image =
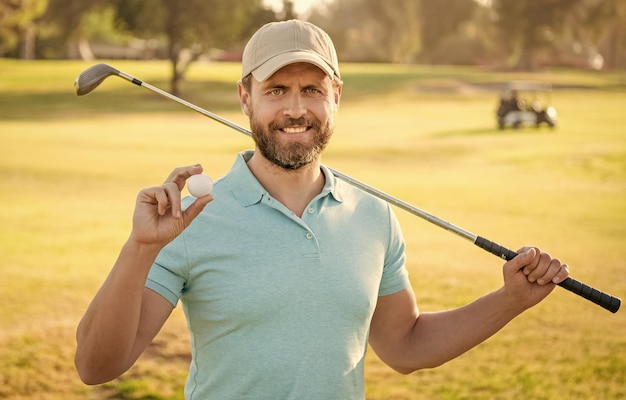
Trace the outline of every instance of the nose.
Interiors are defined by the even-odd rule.
[[[284,115],[291,118],[298,118],[304,116],[307,112],[306,101],[302,97],[300,93],[291,93],[286,100],[283,112]]]

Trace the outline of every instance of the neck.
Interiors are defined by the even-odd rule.
[[[295,170],[287,170],[277,166],[264,158],[257,149],[254,154],[248,162],[249,169],[262,186],[267,190],[270,195],[280,202],[297,215],[301,217],[305,209],[312,199],[320,193],[325,183],[325,178],[320,168],[320,163],[319,158],[310,164]]]

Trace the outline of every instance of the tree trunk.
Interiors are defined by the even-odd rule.
[[[170,57],[171,68],[170,87],[170,92],[175,96],[179,96],[179,88],[180,76],[177,70],[177,65],[178,63],[174,58]]]
[[[167,10],[165,25],[165,30],[168,40],[168,57],[171,64],[170,91],[173,95],[178,96],[179,90],[179,84],[180,78],[178,66],[180,59],[181,43],[180,34],[180,30],[177,24],[180,18],[180,11],[179,6],[176,1],[164,1]]]
[[[534,71],[536,68],[536,62],[534,58],[534,52],[533,47],[528,41],[524,41],[522,45],[522,50],[517,62],[515,69],[519,71]]]
[[[607,56],[605,60],[607,68],[613,70],[618,69],[624,65],[620,65],[620,53],[619,49],[621,48],[621,28],[619,24],[615,24],[611,30],[608,49]]]
[[[29,24],[19,31],[19,58],[26,60],[34,60],[36,56],[35,51],[36,30],[34,24]]]

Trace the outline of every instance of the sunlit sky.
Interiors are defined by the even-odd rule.
[[[315,3],[327,2],[330,0],[294,0],[294,10],[297,14],[301,14],[305,12]],[[264,4],[271,6],[275,10],[281,10],[283,2],[282,0],[263,0]]]
[[[309,10],[310,7],[316,3],[329,3],[335,0],[293,0],[293,4],[295,9],[296,14],[300,14],[304,13]],[[267,5],[272,7],[275,11],[282,10],[283,6],[283,0],[263,0],[263,3]],[[490,5],[492,0],[475,0],[479,3],[483,5]]]
[[[293,0],[295,11],[297,14],[301,14],[307,11],[310,7],[316,3],[327,3],[335,0]],[[270,6],[277,11],[282,9],[283,0],[263,0],[264,4]],[[490,5],[492,0],[475,0],[479,3],[483,5]]]

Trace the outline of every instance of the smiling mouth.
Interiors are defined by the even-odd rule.
[[[281,129],[280,130],[288,134],[294,134],[303,133],[307,131],[310,127],[308,126],[302,126],[298,127],[285,127]]]

